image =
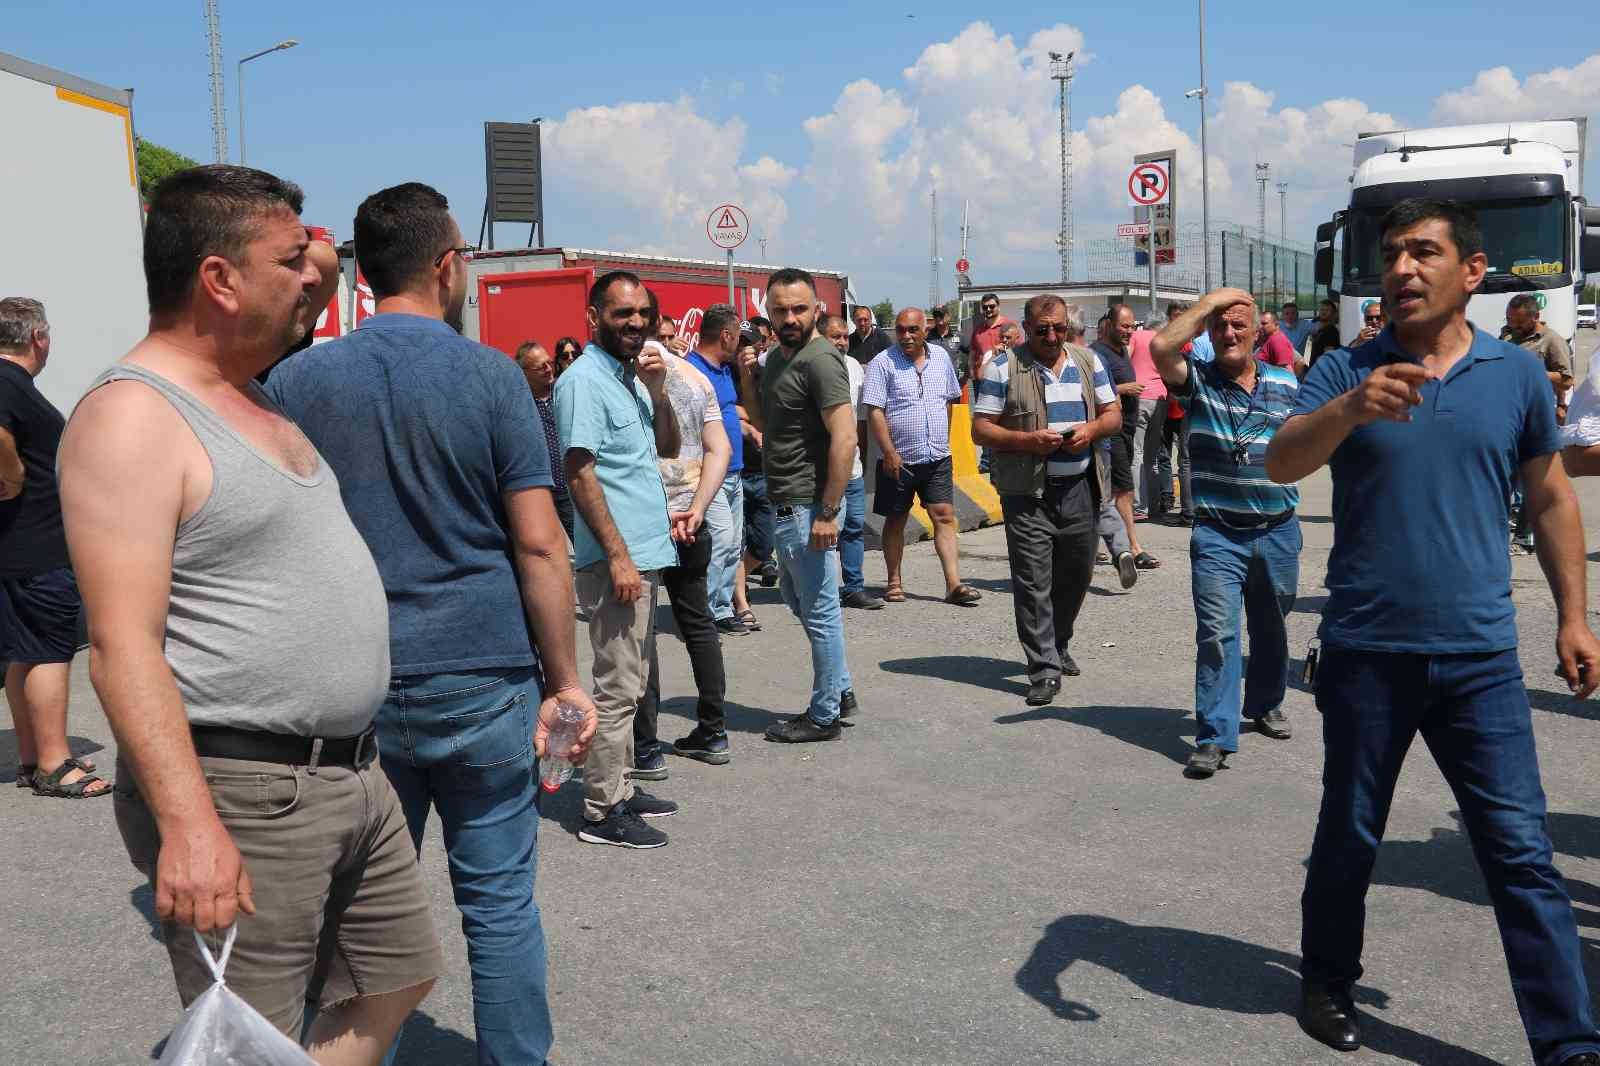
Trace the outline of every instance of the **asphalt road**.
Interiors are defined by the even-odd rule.
[[[963,575],[986,594],[975,609],[944,606],[930,544],[908,551],[909,603],[846,618],[862,723],[836,744],[791,748],[762,743],[760,732],[775,717],[801,708],[810,682],[804,639],[771,590],[753,594],[765,631],[726,642],[734,762],[723,768],[672,760],[670,779],[651,789],[683,803],[666,850],[635,854],[576,842],[577,802],[570,786],[546,809],[537,891],[549,940],[558,1065],[1117,1063],[1528,1063],[1488,902],[1447,790],[1420,744],[1405,769],[1370,897],[1364,984],[1369,1049],[1347,1059],[1306,1041],[1294,1023],[1300,888],[1320,793],[1321,748],[1311,696],[1296,688],[1286,706],[1297,733],[1288,743],[1247,735],[1229,770],[1201,783],[1180,774],[1192,737],[1192,626],[1185,530],[1143,528],[1165,566],[1124,595],[1104,567],[1083,612],[1073,650],[1084,670],[1051,709],[1026,709],[999,528],[962,536]],[[108,801],[68,803],[0,788],[10,861],[0,868],[0,936],[13,945],[0,1008],[0,1063],[143,1062],[179,1017],[164,953],[149,920],[150,895],[123,855]],[[1594,772],[1600,705],[1575,703],[1552,676],[1554,613],[1535,559],[1514,559],[1514,592],[1558,859],[1576,900],[1592,987],[1600,989],[1600,786]],[[415,1066],[474,1062],[466,961],[435,824],[422,859],[450,969],[409,1027],[400,1062]],[[1305,549],[1290,642],[1298,660],[1315,628],[1331,535],[1328,482],[1319,476],[1305,485]],[[78,746],[109,766],[115,753],[79,659],[70,724]],[[662,647],[665,737],[676,736],[693,710],[687,660],[674,637]],[[1580,484],[1590,545],[1600,540],[1600,483]],[[0,717],[0,784],[12,780],[15,741]]]

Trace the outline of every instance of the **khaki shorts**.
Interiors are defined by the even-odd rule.
[[[412,842],[399,801],[374,756],[362,768],[320,766],[313,772],[302,766],[204,757],[200,759],[218,813],[240,852],[251,881],[257,914],[238,916],[238,935],[226,972],[227,985],[289,1037],[298,1041],[307,1003],[327,1007],[352,998],[394,992],[432,980],[443,972],[443,960]],[[118,827],[133,865],[153,881],[160,841],[157,825],[127,765],[119,759],[114,804]],[[185,1008],[213,982],[189,930],[169,920],[162,925],[180,996]],[[210,937],[213,952],[220,948],[221,935]]]

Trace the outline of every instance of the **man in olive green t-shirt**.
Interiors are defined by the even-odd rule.
[[[832,344],[816,332],[817,304],[814,280],[805,270],[785,269],[770,275],[766,308],[780,344],[770,352],[760,375],[759,402],[748,411],[762,437],[768,493],[776,512],[775,537],[782,595],[803,626],[811,646],[814,678],[808,710],[766,730],[767,740],[794,743],[839,739],[841,717],[849,717],[858,709],[847,665],[839,600],[838,517],[858,445],[848,375]],[[740,366],[746,395],[756,395],[755,356],[750,352]]]

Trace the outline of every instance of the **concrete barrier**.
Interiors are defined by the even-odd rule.
[[[954,404],[951,411],[950,438],[953,471],[954,499],[958,528],[964,531],[1002,522],[1000,501],[987,477],[978,473],[977,450],[972,438],[970,406],[966,404]],[[867,494],[867,525],[866,542],[869,549],[880,550],[883,519],[873,513],[877,465],[881,454],[869,434],[865,463],[865,479]],[[912,543],[932,537],[933,522],[919,502],[914,504],[906,528],[906,541]]]

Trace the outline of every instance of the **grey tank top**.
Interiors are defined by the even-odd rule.
[[[350,737],[368,728],[385,697],[389,678],[388,610],[382,582],[369,550],[344,509],[335,475],[319,454],[314,476],[302,479],[277,465],[190,393],[143,367],[120,363],[99,376],[90,390],[115,380],[136,380],[156,389],[181,414],[208,454],[212,469],[212,491],[200,508],[177,528],[164,649],[191,723],[314,737]],[[254,382],[257,398],[272,406]]]

